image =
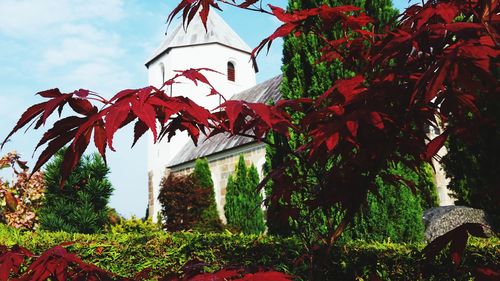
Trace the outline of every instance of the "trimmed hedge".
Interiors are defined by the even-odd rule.
[[[67,249],[77,254],[84,260],[122,276],[131,276],[146,268],[151,268],[153,276],[163,276],[171,272],[180,272],[185,264],[194,260],[199,264],[205,264],[204,271],[214,271],[223,267],[240,266],[266,266],[299,276],[301,280],[306,280],[308,275],[308,263],[296,263],[304,251],[296,240],[290,238],[286,239],[260,235],[235,235],[228,233],[206,234],[183,232],[173,233],[159,232],[152,234],[97,234],[91,235],[79,234],[40,232],[31,233],[10,229],[0,225],[0,244],[11,246],[17,243],[38,254],[53,246],[66,241],[78,241]],[[433,275],[429,278],[424,279],[420,274],[421,257],[419,253],[424,244],[367,243],[360,241],[338,246],[333,249],[329,262],[315,265],[314,274],[322,277],[316,280],[366,280],[370,274],[378,274],[382,280],[470,280],[471,272],[476,266],[489,266],[499,269],[500,244],[498,239],[474,240],[467,246],[462,269],[458,276],[447,254],[441,254],[429,269]]]

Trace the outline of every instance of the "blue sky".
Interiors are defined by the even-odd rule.
[[[112,0],[0,0],[0,139],[4,139],[24,110],[32,105],[43,100],[34,93],[42,90],[57,87],[64,91],[71,91],[81,88],[90,89],[109,97],[121,89],[144,87],[147,82],[147,73],[144,63],[161,42],[167,28],[165,21],[167,15],[178,1]],[[117,152],[108,154],[108,160],[111,171],[110,179],[116,189],[110,203],[119,213],[128,217],[133,214],[140,217],[144,216],[147,202],[146,137],[131,150],[132,128],[127,128],[118,134],[115,141]],[[222,16],[250,47],[254,47],[280,24],[269,16],[226,8]],[[32,167],[37,158],[31,158],[34,147],[44,131],[15,134],[1,151],[1,155],[16,149]],[[257,78],[259,83],[280,73],[282,42],[276,42],[268,55],[261,55],[258,60],[260,71]],[[263,2],[284,7],[287,0],[271,0]],[[407,0],[397,0],[394,5],[400,9],[407,7]],[[4,170],[0,175],[8,178],[12,176]]]

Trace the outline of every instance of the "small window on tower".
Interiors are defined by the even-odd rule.
[[[228,62],[227,67],[227,76],[229,81],[233,81],[234,83],[235,79],[235,67],[233,63],[232,62]]]
[[[162,80],[162,84],[165,83],[165,67],[163,63],[160,63],[160,68]]]

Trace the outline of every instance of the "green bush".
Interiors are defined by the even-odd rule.
[[[125,277],[131,277],[136,273],[147,268],[152,268],[152,277],[160,277],[172,272],[180,272],[189,261],[197,261],[204,271],[212,271],[233,266],[266,266],[299,276],[298,280],[309,280],[309,264],[303,255],[305,251],[297,240],[290,238],[281,238],[259,235],[234,235],[230,233],[202,233],[179,232],[175,233],[161,232],[146,234],[131,233],[123,234],[73,234],[61,232],[54,233],[41,231],[35,232],[23,232],[0,225],[0,245],[10,246],[18,244],[38,254],[57,244],[68,241],[77,241],[67,249],[80,256],[83,260]],[[370,243],[359,241],[335,245],[330,258],[323,263],[312,263],[316,280],[369,280],[370,274],[377,274],[383,280],[471,280],[471,274],[476,266],[489,266],[495,268],[499,268],[500,241],[496,239],[472,239],[467,246],[460,271],[455,271],[447,251],[443,252],[429,268],[431,275],[428,279],[420,276],[420,267],[422,260],[420,252],[425,244]]]
[[[500,130],[496,129],[495,124],[500,124],[500,102],[492,96],[483,96],[478,102],[478,107],[484,120],[489,120],[492,122],[477,122],[472,136],[461,138],[451,135],[447,143],[448,154],[443,157],[444,170],[450,179],[448,187],[454,193],[453,197],[457,199],[455,205],[463,205],[483,209],[488,215],[491,223],[498,233],[500,230],[500,203],[498,199],[498,195],[500,180],[499,168],[500,164]]]
[[[215,199],[214,185],[212,180],[211,173],[207,158],[199,159],[195,160],[195,165],[193,173],[199,182],[202,187],[208,190],[208,205],[202,212],[200,220],[197,224],[197,230],[204,231],[221,231],[223,228],[222,222],[219,216]]]
[[[264,232],[265,229],[264,216],[261,206],[262,202],[262,195],[255,189],[259,183],[259,178],[258,173],[254,165],[247,169],[244,158],[241,154],[234,174],[229,176],[227,186],[226,203],[224,207],[225,215],[227,219],[227,223],[229,227],[247,234],[256,234]]]
[[[148,219],[143,220],[134,216],[129,219],[122,219],[117,223],[110,227],[110,232],[113,234],[138,233],[136,234],[152,234],[157,232],[161,230],[160,226],[157,224],[152,222],[151,218],[146,218]]]
[[[416,194],[403,184],[396,186],[385,183],[381,178],[377,178],[376,183],[379,188],[378,195],[369,193],[367,199],[368,204],[355,219],[349,230],[344,235],[354,239],[360,239],[368,241],[372,241],[415,242],[422,240],[424,231],[423,216],[423,207],[426,208],[437,206],[437,198],[436,189],[432,176],[427,169],[428,165],[424,165],[420,175],[399,163],[397,164],[392,164],[388,171],[389,174],[398,175],[415,184]]]
[[[56,154],[54,158],[46,166],[44,173],[44,177],[46,184],[45,200],[40,211],[40,227],[46,230],[85,233],[95,233],[103,231],[109,221],[108,215],[109,211],[107,206],[110,197],[113,191],[113,187],[107,177],[109,171],[102,158],[97,152],[89,156],[83,156],[75,169],[71,174],[65,183],[63,188],[60,187],[60,170],[63,163],[63,157],[66,150],[64,149]]]

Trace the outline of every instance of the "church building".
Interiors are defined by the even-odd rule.
[[[149,84],[158,87],[176,74],[175,70],[185,70],[191,68],[209,68],[224,74],[205,72],[206,76],[215,88],[227,99],[234,99],[265,103],[279,100],[281,76],[275,77],[260,84],[256,85],[257,64],[251,59],[251,49],[217,13],[210,11],[206,29],[197,15],[187,28],[180,23],[173,29],[146,63],[149,76]],[[150,134],[148,153],[148,204],[149,216],[155,220],[162,207],[157,199],[160,189],[161,180],[172,173],[185,174],[192,172],[195,160],[204,157],[208,159],[214,185],[215,197],[219,214],[223,222],[225,222],[223,207],[225,203],[226,187],[228,176],[234,172],[239,155],[244,155],[248,165],[254,163],[262,179],[262,168],[265,162],[265,145],[247,137],[231,137],[221,134],[208,139],[201,135],[196,147],[186,133],[177,133],[170,142],[164,141],[154,144]],[[209,89],[204,86],[196,86],[190,81],[185,80],[171,86],[166,90],[172,94],[186,96],[207,109],[214,109],[221,103],[220,96],[207,96]],[[447,180],[441,166],[435,162],[436,171],[435,178],[441,205],[452,205],[453,201],[447,188]],[[444,149],[438,154],[442,156],[446,153]]]
[[[161,87],[165,80],[174,76],[177,70],[185,70],[191,68],[209,68],[224,74],[204,72],[207,78],[215,88],[227,99],[242,99],[251,102],[265,102],[279,99],[279,87],[281,80],[281,75],[256,86],[256,74],[258,70],[256,63],[251,57],[251,49],[217,13],[211,11],[208,18],[206,31],[199,17],[195,17],[186,29],[181,22],[170,32],[160,46],[146,63],[150,85]],[[148,206],[149,214],[155,222],[157,215],[161,210],[161,205],[157,199],[160,189],[161,180],[171,173],[190,173],[194,166],[194,161],[198,158],[204,157],[208,159],[214,183],[215,195],[219,215],[225,223],[223,211],[225,200],[227,178],[234,170],[240,154],[244,155],[247,162],[255,165],[262,177],[262,167],[265,161],[265,145],[257,142],[250,138],[238,137],[229,138],[222,134],[206,140],[202,135],[196,147],[186,133],[178,133],[168,143],[166,139],[154,145],[150,134],[148,153]],[[196,86],[190,81],[185,80],[171,86],[165,91],[178,95],[186,96],[207,109],[215,109],[222,101],[216,96],[207,97],[208,90],[207,86]]]

